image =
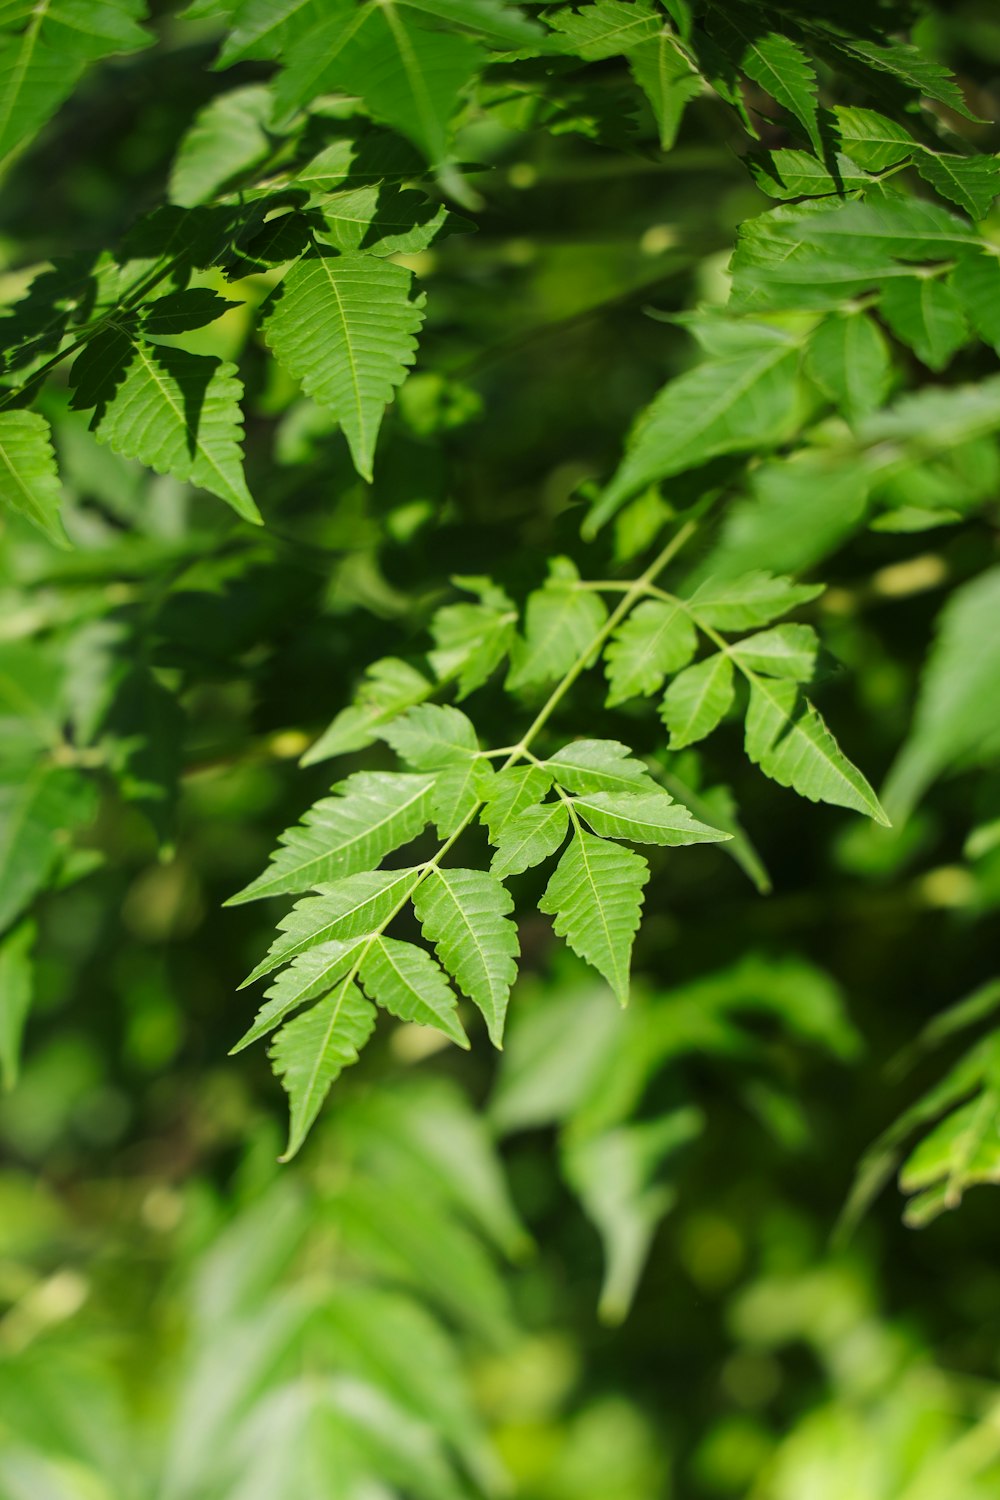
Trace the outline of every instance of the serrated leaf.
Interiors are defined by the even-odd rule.
[[[739,631],[765,625],[802,604],[809,602],[823,593],[823,585],[800,585],[762,570],[751,572],[735,578],[713,577],[703,582],[687,601],[696,621],[700,620],[720,631]]]
[[[296,1155],[317,1116],[330,1087],[346,1066],[355,1063],[375,1024],[375,1010],[354,984],[345,982],[318,1004],[283,1027],[274,1040],[269,1053],[274,1070],[290,1098],[290,1126],[288,1142],[282,1161]]]
[[[852,106],[836,106],[833,113],[840,142],[853,161],[869,172],[881,172],[906,160],[918,149],[913,137],[901,124],[873,110]]]
[[[831,37],[833,44],[845,53],[859,58],[872,67],[892,75],[917,92],[946,105],[972,121],[978,118],[969,109],[962,94],[949,70],[931,59],[912,43],[896,41],[886,43],[870,41],[856,36],[838,34]]]
[[[598,594],[579,587],[579,572],[568,558],[555,558],[550,563],[550,575],[544,586],[530,595],[526,607],[524,639],[515,643],[507,687],[514,691],[556,680],[566,674],[578,659],[591,645],[607,618],[607,609]]]
[[[959,300],[950,287],[938,278],[914,276],[891,280],[884,286],[879,301],[879,312],[895,335],[912,349],[919,359],[932,370],[939,371],[947,365],[956,351],[968,340],[969,332]]]
[[[771,197],[782,199],[838,195],[870,185],[871,179],[846,155],[838,153],[832,158],[832,169],[825,154],[822,161],[807,151],[793,148],[778,148],[764,155],[751,155],[746,160],[757,185]]]
[[[578,829],[562,857],[539,903],[539,910],[554,917],[554,930],[575,952],[604,976],[621,1004],[627,1004],[632,943],[639,925],[643,889],[649,874],[647,862],[634,852]]]
[[[359,7],[341,2],[330,6],[323,19],[291,45],[285,57],[285,69],[277,85],[278,107],[288,112],[309,104],[318,94],[341,91],[361,95],[374,116],[411,140],[437,169],[448,161],[451,121],[463,90],[475,76],[486,56],[479,44],[465,36],[415,24],[412,7],[382,0]]]
[[[754,678],[750,681],[750,697],[746,723],[745,746],[748,756],[771,778],[810,800],[826,802],[859,811],[885,826],[890,823],[869,783],[843,754],[815,707],[804,698],[794,682]]]
[[[432,795],[432,818],[442,839],[448,839],[470,820],[489,792],[494,774],[491,766],[484,760],[469,759],[443,768],[437,772]]]
[[[517,616],[512,604],[504,597],[505,603],[500,609],[484,603],[462,603],[446,606],[436,612],[430,626],[435,645],[429,660],[440,679],[458,676],[458,699],[463,699],[486,681],[507,654],[514,639]]]
[[[786,623],[747,637],[733,644],[730,652],[743,666],[770,676],[802,682],[811,680],[815,673],[819,650],[819,640],[813,628],[807,625]]]
[[[994,254],[969,254],[958,258],[949,278],[949,283],[973,329],[987,343],[996,347],[1000,346],[1000,264]]]
[[[686,808],[676,803],[668,793],[657,790],[652,792],[624,793],[598,793],[574,798],[573,806],[598,836],[605,838],[623,839],[673,847],[706,842],[722,842],[731,839],[731,834],[697,821]]]
[[[201,328],[215,321],[229,311],[241,305],[221,297],[208,288],[190,288],[170,293],[143,304],[141,310],[143,331],[151,337],[170,336]]]
[[[68,544],[61,517],[61,491],[48,421],[38,413],[16,409],[0,412],[0,502],[9,509],[24,516],[52,540],[64,547]]]
[[[323,13],[322,0],[244,0],[237,5],[230,28],[215,66],[224,68],[242,60],[278,58],[286,52],[290,41],[320,19]]]
[[[670,734],[669,748],[675,751],[697,742],[713,732],[730,708],[734,697],[734,680],[731,660],[723,651],[718,653],[682,671],[670,684],[660,707],[660,715]]]
[[[954,202],[974,219],[980,220],[986,217],[1000,191],[1000,160],[996,156],[980,155],[965,157],[923,149],[916,154],[914,163],[920,175],[942,195]]]
[[[10,761],[0,767],[0,869],[4,874],[0,889],[0,931],[4,930],[25,910],[50,879],[74,829],[88,824],[97,809],[95,787],[77,771],[58,767],[37,756],[27,764]]]
[[[892,374],[889,350],[885,338],[875,322],[862,311],[825,317],[811,335],[807,353],[807,367],[810,375],[825,394],[835,402],[849,422],[853,424],[882,405],[888,395]]]
[[[365,871],[322,886],[320,894],[300,901],[278,922],[282,934],[273,942],[267,954],[240,987],[244,988],[308,949],[335,939],[343,941],[368,936],[383,925],[416,885],[419,869]]]
[[[330,757],[366,747],[374,742],[383,726],[398,715],[428,697],[435,685],[418,670],[399,658],[389,657],[377,661],[366,669],[366,674],[355,703],[342,710],[303,756],[301,763],[307,766]]]
[[[324,227],[320,237],[342,252],[362,251],[382,256],[425,249],[437,239],[446,228],[450,220],[470,227],[467,222],[449,214],[443,205],[435,205],[423,194],[414,190],[403,190],[385,183],[343,190],[323,199],[321,206]]]
[[[288,272],[265,322],[265,337],[277,358],[316,401],[330,410],[343,429],[358,473],[371,482],[375,445],[383,414],[416,355],[416,334],[423,320],[422,303],[409,300],[412,272],[399,265],[365,254],[334,255],[317,246],[306,253]]]
[[[526,809],[542,801],[552,786],[553,776],[544,767],[535,765],[518,765],[503,769],[496,774],[487,790],[481,821],[487,825],[491,842],[495,845],[509,822],[516,818]]]
[[[572,742],[555,753],[545,764],[546,769],[565,790],[575,793],[614,791],[634,792],[652,788],[654,784],[645,765],[632,757],[629,747],[615,740],[580,739]]]
[[[514,903],[498,879],[484,871],[432,868],[414,895],[414,909],[426,937],[433,943],[442,965],[483,1014],[492,1043],[501,1045],[509,991],[516,975],[516,957],[519,951],[517,929],[508,916]]]
[[[201,109],[180,143],[170,173],[168,197],[171,202],[188,208],[210,201],[232,178],[244,173],[265,159],[272,147],[267,131],[273,108],[272,91],[265,85],[251,84],[217,96]]]
[[[527,808],[506,822],[496,839],[497,851],[492,858],[490,870],[500,880],[521,873],[544,861],[560,847],[566,835],[569,814],[564,802],[559,801]]]
[[[465,714],[454,707],[434,704],[423,704],[412,708],[383,729],[381,735],[404,762],[417,770],[427,771],[468,760],[478,753],[478,742],[474,726]]]
[[[816,75],[808,57],[796,43],[781,33],[771,32],[748,39],[741,61],[742,70],[800,122],[817,154],[823,154],[823,145],[819,131]]]
[[[406,773],[357,772],[333,789],[338,795],[321,799],[308,811],[302,823],[285,830],[268,870],[226,903],[234,905],[272,895],[301,892],[338,878],[371,869],[387,854],[418,837],[429,819],[432,777]]]
[[[1000,629],[1000,568],[993,567],[956,590],[937,619],[935,640],[922,674],[913,728],[887,779],[884,798],[897,820],[905,818],[935,779],[952,766],[987,762],[1000,751]]]
[[[657,35],[629,49],[627,54],[630,71],[648,100],[658,127],[660,148],[664,151],[671,150],[676,140],[686,105],[703,90],[703,81],[665,27]]]
[[[663,18],[647,0],[598,0],[575,9],[567,6],[545,12],[543,19],[565,42],[566,50],[589,62],[627,53],[633,48],[656,37],[663,25]]]
[[[458,1045],[467,1049],[470,1044],[457,1015],[456,998],[442,970],[429,953],[412,944],[378,935],[373,941],[361,963],[359,980],[368,996],[399,1019],[440,1030]]]
[[[179,348],[145,342],[120,330],[105,339],[94,340],[73,365],[74,407],[96,407],[91,425],[99,441],[163,474],[169,473],[221,497],[244,519],[260,523],[262,519],[246,486],[242,463],[242,387],[233,365],[210,356],[196,355]]]
[[[680,605],[647,599],[640,603],[615,630],[605,650],[605,663],[610,689],[606,702],[611,707],[638,695],[650,695],[660,690],[665,677],[681,669],[692,659],[697,648],[697,637],[693,624]]]
[[[266,1001],[257,1014],[252,1025],[231,1050],[234,1055],[273,1030],[293,1011],[327,993],[338,981],[355,971],[367,949],[367,940],[362,937],[347,941],[333,940],[316,945],[297,955],[266,992]]]
[[[5,1090],[11,1090],[17,1082],[20,1060],[22,1035],[31,1003],[33,986],[32,950],[36,934],[34,923],[25,919],[0,938],[0,1082]]]
[[[593,535],[633,493],[651,483],[695,467],[721,454],[770,447],[789,433],[797,412],[799,347],[779,336],[776,340],[738,352],[727,358],[708,360],[670,382],[640,418],[621,464],[584,523],[586,535]]]

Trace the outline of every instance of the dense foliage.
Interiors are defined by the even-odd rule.
[[[0,338],[0,1137],[0,1499],[445,1500],[512,1493],[533,1500],[748,1496],[756,1500],[980,1500],[1000,1483],[997,1240],[988,1185],[1000,1180],[1000,993],[995,944],[1000,888],[1000,214],[1000,24],[984,0],[926,11],[904,3],[597,0],[519,8],[502,0],[196,0],[180,13],[129,0],[41,0],[0,14],[0,157],[4,164]]]

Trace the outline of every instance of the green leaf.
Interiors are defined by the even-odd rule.
[[[387,854],[418,837],[429,819],[432,777],[405,773],[358,772],[334,788],[338,795],[319,800],[307,813],[302,823],[286,830],[281,836],[281,847],[273,853],[270,868],[226,903],[233,905],[269,896],[306,891],[328,881],[371,869]]]
[[[517,612],[504,591],[486,580],[456,579],[459,585],[480,592],[480,602],[449,605],[437,610],[431,622],[431,633],[435,643],[430,659],[433,669],[441,680],[458,675],[458,698],[463,699],[485,682],[508,653],[515,636]]]
[[[306,766],[337,755],[364,748],[374,742],[385,724],[424,699],[434,690],[434,684],[418,670],[399,658],[389,657],[375,662],[366,669],[366,674],[355,703],[342,710],[302,757],[302,764]]]
[[[474,726],[465,714],[454,707],[431,704],[424,704],[412,708],[383,729],[382,736],[405,763],[417,770],[426,771],[466,761],[476,756],[479,747]]]
[[[914,163],[920,175],[942,195],[958,205],[975,220],[985,219],[1000,191],[1000,160],[995,156],[978,155],[966,157],[924,150],[917,152]]]
[[[579,739],[558,750],[546,763],[546,768],[560,785],[568,791],[578,793],[609,791],[637,792],[650,789],[653,785],[645,765],[633,758],[628,746],[613,740]]]
[[[0,869],[4,873],[0,889],[0,933],[22,914],[52,877],[68,844],[68,834],[92,821],[97,806],[94,786],[77,771],[59,768],[37,757],[29,763],[10,761],[0,767]]]
[[[323,13],[322,0],[244,0],[237,5],[230,28],[215,66],[225,68],[238,61],[281,57],[286,52],[290,41],[320,19]]]
[[[971,254],[959,256],[949,279],[949,284],[974,331],[987,343],[1000,348],[1000,264],[994,254]]]
[[[327,993],[339,980],[354,973],[366,951],[366,939],[360,938],[348,941],[333,940],[316,945],[297,955],[289,967],[284,970],[266,992],[266,1002],[259,1010],[252,1025],[231,1050],[232,1054],[238,1053],[274,1029],[291,1012]]]
[[[377,436],[384,411],[415,357],[417,332],[423,320],[422,301],[409,300],[412,273],[399,265],[364,254],[333,255],[316,246],[294,264],[283,281],[265,322],[265,337],[278,359],[317,402],[329,409],[344,430],[358,474],[370,482]]]
[[[502,51],[517,49],[529,53],[547,40],[543,30],[534,20],[528,18],[521,9],[505,0],[398,0],[398,2],[437,19],[442,20],[480,35],[492,46]]]
[[[578,570],[568,558],[559,557],[550,561],[548,578],[544,586],[530,595],[527,603],[524,639],[515,643],[506,687],[513,691],[553,681],[565,675],[594,642],[607,617],[607,610],[597,593],[580,588]]]
[[[831,553],[862,523],[871,487],[871,475],[863,461],[845,462],[842,451],[807,450],[796,455],[759,465],[749,477],[750,498],[732,504],[723,522],[720,538],[704,565],[705,573],[722,578],[736,576],[761,565],[792,573],[810,567]],[[810,497],[808,507],[801,504],[804,493]]]
[[[627,53],[640,44],[656,38],[663,26],[663,16],[646,0],[597,0],[576,9],[566,6],[546,12],[543,18],[550,27],[566,40],[566,50],[589,62]]]
[[[779,148],[763,156],[749,156],[747,163],[758,186],[771,197],[786,199],[832,195],[843,196],[845,192],[867,187],[872,180],[848,157],[838,152],[833,159],[834,172],[827,163],[826,155],[822,162],[808,152],[793,148]]]
[[[282,935],[273,942],[267,954],[242,984],[243,988],[288,962],[307,949],[334,939],[347,940],[366,936],[378,930],[405,900],[416,884],[419,869],[364,871],[322,886],[320,894],[300,901],[278,922]]]
[[[361,963],[360,981],[368,996],[399,1019],[440,1030],[458,1045],[467,1049],[470,1044],[457,1015],[455,996],[441,968],[427,952],[409,943],[378,936],[373,941]]]
[[[492,768],[485,760],[471,759],[445,767],[437,773],[432,794],[432,818],[442,839],[448,839],[469,821],[488,794],[494,775]]]
[[[689,597],[688,604],[697,622],[702,621],[720,631],[739,631],[765,625],[793,609],[818,597],[823,591],[823,585],[803,585],[762,570],[748,573],[736,578],[709,578]]]
[[[346,1066],[353,1064],[374,1028],[375,1011],[353,983],[344,982],[321,1002],[283,1027],[276,1037],[269,1051],[273,1066],[290,1098],[290,1126],[288,1144],[281,1160],[288,1160],[297,1153],[317,1116],[330,1087]]]
[[[811,680],[815,673],[819,649],[819,640],[812,627],[804,624],[783,624],[742,639],[731,647],[732,656],[745,667],[770,676],[802,682]]]
[[[815,72],[807,56],[799,46],[788,37],[775,31],[748,40],[741,62],[742,70],[802,124],[815,151],[822,156],[823,148],[818,123],[817,88]]]
[[[832,44],[849,55],[860,59],[877,70],[888,73],[919,93],[946,105],[968,119],[977,120],[977,116],[971,113],[952,75],[947,68],[933,61],[912,43],[894,41],[886,43],[872,41],[840,33],[831,36]]]
[[[734,680],[731,660],[725,653],[720,652],[684,670],[670,683],[660,708],[660,715],[670,734],[670,749],[675,751],[697,742],[713,732],[730,708],[734,695]]]
[[[811,336],[807,353],[807,367],[810,375],[823,392],[837,405],[849,422],[853,424],[883,404],[888,395],[892,376],[890,356],[886,340],[875,322],[862,311],[824,317]]]
[[[142,0],[47,0],[41,4],[8,7],[8,17],[27,23],[19,34],[7,36],[0,47],[0,160],[35,135],[72,92],[87,66],[106,56],[148,47],[154,39],[136,23],[146,14]]]
[[[586,520],[586,535],[593,535],[631,495],[651,483],[695,467],[720,454],[768,448],[789,434],[798,412],[798,345],[777,333],[766,342],[723,358],[708,360],[670,382],[640,418],[623,461]]]
[[[640,920],[642,893],[649,872],[647,862],[638,854],[578,829],[562,857],[539,903],[539,910],[554,917],[554,930],[575,952],[605,977],[622,1006],[628,1002],[631,949]]]
[[[731,838],[730,834],[698,822],[686,808],[675,803],[668,793],[658,790],[654,792],[626,793],[598,793],[574,798],[573,806],[597,834],[604,838],[624,839],[672,847],[708,842],[724,842]]]
[[[208,202],[228,183],[265,159],[271,148],[267,130],[273,107],[272,91],[265,85],[251,84],[214,97],[199,113],[181,141],[170,172],[168,197],[171,202],[189,207]]]
[[[921,276],[912,276],[889,281],[884,287],[879,300],[879,311],[895,335],[912,349],[919,359],[932,370],[939,371],[949,363],[953,355],[969,339],[969,331],[959,300],[949,286],[939,279]]]
[[[606,706],[611,707],[638,695],[651,695],[661,688],[665,677],[678,671],[692,659],[697,648],[697,639],[694,627],[680,604],[647,600],[640,603],[615,630],[605,650],[605,664],[610,687]]]
[[[668,30],[663,27],[656,36],[629,49],[627,54],[630,70],[649,102],[658,126],[661,151],[670,151],[674,146],[686,105],[702,92],[703,81]]]
[[[60,513],[62,493],[52,446],[49,424],[41,415],[30,411],[15,409],[0,412],[0,503],[27,518],[60,547],[68,544]]]
[[[949,768],[990,762],[1000,751],[1000,694],[996,691],[1000,675],[1000,568],[993,567],[954,592],[937,620],[935,641],[923,670],[913,728],[887,779],[884,797],[897,822],[905,819],[934,780]]]
[[[506,822],[496,840],[497,850],[490,865],[491,873],[499,879],[505,879],[537,865],[552,855],[561,845],[566,835],[568,824],[568,812],[564,802],[558,801],[528,808]]]
[[[553,775],[543,767],[535,765],[519,765],[500,770],[492,780],[485,793],[485,804],[480,820],[488,826],[490,841],[495,845],[508,824],[528,808],[542,801],[552,786]]]
[[[32,998],[33,980],[32,950],[36,935],[35,924],[25,919],[0,938],[0,1082],[6,1091],[16,1086],[19,1069],[22,1036]]]
[[[467,222],[449,214],[443,205],[435,205],[422,193],[412,190],[402,190],[384,183],[345,190],[331,195],[322,201],[323,230],[320,237],[342,252],[362,251],[382,256],[425,249],[443,233],[451,222],[470,227]]]
[[[309,104],[319,93],[342,92],[361,95],[374,117],[409,138],[437,169],[448,161],[452,118],[462,94],[486,56],[477,42],[452,32],[425,29],[414,22],[412,8],[392,0],[377,0],[360,7],[338,0],[320,22],[289,47],[277,89],[278,108],[289,112]]]
[[[837,132],[841,144],[852,160],[868,172],[881,172],[908,159],[918,148],[911,134],[899,123],[873,110],[852,106],[835,106],[834,111]]]
[[[75,408],[96,407],[91,425],[98,439],[116,452],[138,460],[161,474],[171,473],[222,498],[244,519],[258,523],[262,520],[245,483],[242,461],[242,388],[234,365],[174,347],[148,343],[116,330],[94,339],[75,362],[71,373]]]
[[[822,801],[858,811],[887,827],[890,822],[868,782],[843,754],[815,707],[804,698],[794,682],[751,678],[745,740],[746,754],[772,779],[812,801]]]
[[[513,908],[513,901],[495,876],[482,871],[433,867],[414,895],[414,909],[426,937],[434,944],[441,964],[484,1015],[491,1042],[500,1047],[510,988],[516,975],[515,959],[519,950],[517,929],[507,915]]]

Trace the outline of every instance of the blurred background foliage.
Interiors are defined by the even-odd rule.
[[[539,581],[547,554],[568,549],[584,569],[605,550],[579,543],[577,494],[613,466],[632,413],[692,357],[683,329],[643,315],[721,301],[735,225],[767,202],[746,176],[736,118],[706,96],[691,104],[676,149],[662,158],[614,60],[577,97],[571,75],[548,120],[518,93],[471,111],[459,143],[483,202],[476,235],[453,237],[408,261],[432,290],[418,368],[389,412],[374,486],[358,481],[328,418],[290,386],[249,333],[268,273],[224,288],[241,303],[200,337],[199,349],[240,359],[248,390],[247,468],[269,525],[252,535],[211,499],[91,444],[59,385],[48,390],[75,551],[61,553],[15,518],[0,536],[0,703],[5,749],[76,768],[53,815],[52,889],[0,950],[0,981],[35,941],[35,992],[19,1077],[10,1035],[0,1038],[8,1090],[0,1100],[0,1495],[5,1500],[379,1500],[509,1493],[527,1500],[940,1500],[984,1500],[1000,1486],[1000,1295],[995,1198],[983,1190],[914,1235],[890,1187],[848,1235],[834,1236],[859,1158],[942,1069],[914,1039],[942,1008],[978,991],[972,1024],[989,1020],[1000,900],[1000,788],[995,769],[944,780],[897,835],[800,802],[742,770],[735,732],[714,751],[767,873],[765,897],[724,853],[706,847],[660,861],[637,954],[638,983],[628,1012],[574,962],[556,958],[527,880],[521,935],[526,958],[504,1054],[444,1052],[417,1027],[384,1027],[294,1166],[277,1167],[284,1104],[262,1054],[225,1058],[249,1018],[236,986],[267,947],[277,909],[220,906],[261,868],[275,837],[330,780],[295,760],[352,693],[361,664],[421,650],[426,620],[456,573],[489,570],[519,594]],[[7,179],[0,215],[1,293],[12,300],[51,255],[107,245],[162,197],[176,142],[217,86],[212,23],[161,13],[157,48],[97,67]],[[878,782],[901,744],[944,587],[982,562],[983,523],[907,534],[863,531],[825,563],[824,638],[841,664],[823,699],[847,751]],[[988,0],[965,0],[920,22],[920,43],[953,68],[983,117],[1000,112],[1000,22]],[[624,509],[613,530],[619,560],[638,552],[666,513],[649,495]],[[995,1137],[1000,1071],[980,1046],[975,1064]],[[895,1166],[903,1136],[867,1157],[873,1183]],[[934,1160],[913,1161],[911,1189],[936,1180]],[[996,1180],[1000,1150],[989,1139],[978,1176]],[[969,140],[996,149],[991,127],[964,126]],[[964,1035],[928,1036],[958,1058]],[[253,85],[262,70],[250,62],[228,80]]]

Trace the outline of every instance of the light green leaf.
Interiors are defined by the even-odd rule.
[[[881,172],[906,160],[918,149],[913,137],[901,124],[873,110],[852,106],[834,106],[834,115],[841,144],[852,160],[868,172]]]
[[[554,932],[565,939],[574,952],[603,974],[622,1006],[628,1001],[631,948],[639,925],[643,889],[649,874],[647,862],[640,855],[581,830],[577,831],[552,876],[539,903],[539,910],[554,917]]]
[[[890,356],[885,338],[875,322],[862,311],[825,317],[811,336],[807,354],[807,367],[810,375],[825,394],[835,402],[849,422],[854,423],[882,405],[888,395],[892,374]]]
[[[697,466],[720,454],[750,450],[765,450],[791,433],[798,413],[798,345],[777,334],[772,340],[724,358],[708,360],[669,382],[638,421],[621,464],[586,520],[585,533],[592,536],[632,494],[649,484]]]
[[[469,759],[438,770],[432,794],[432,819],[442,839],[449,838],[469,821],[489,792],[494,775],[492,768],[485,760]]]
[[[320,237],[342,252],[360,251],[383,256],[404,252],[410,253],[427,248],[442,232],[453,218],[443,205],[435,205],[422,193],[412,190],[404,190],[382,183],[337,192],[324,199],[321,206],[324,227]]]
[[[323,0],[244,0],[237,5],[230,28],[215,66],[224,68],[242,60],[278,58],[286,52],[290,41],[320,19],[323,13]]]
[[[430,661],[439,678],[443,679],[458,675],[458,698],[463,699],[485,682],[508,653],[515,635],[517,612],[505,593],[491,585],[486,585],[479,603],[460,603],[443,607],[435,613],[430,626],[436,648],[430,653]]]
[[[697,821],[686,808],[674,802],[672,797],[665,792],[658,790],[653,792],[627,793],[598,793],[574,798],[573,806],[598,836],[676,847],[698,843],[728,841],[732,835]]]
[[[597,593],[580,588],[578,571],[570,559],[561,557],[550,560],[548,579],[544,586],[529,596],[526,609],[524,640],[515,641],[507,687],[514,691],[552,681],[565,675],[594,642],[607,617],[606,608]]]
[[[719,652],[682,671],[670,684],[660,707],[660,715],[670,734],[670,749],[675,751],[697,742],[713,732],[730,708],[734,695],[734,680],[731,659],[723,652]]]
[[[820,155],[824,152],[818,124],[817,88],[815,72],[807,56],[797,44],[781,33],[772,32],[749,38],[741,61],[742,70],[803,125],[814,150]]]
[[[60,546],[67,546],[60,510],[62,496],[48,422],[39,414],[31,411],[16,409],[0,412],[0,502],[9,509],[24,516]]]
[[[870,185],[871,179],[846,155],[838,152],[833,159],[834,170],[828,165],[825,152],[823,162],[807,151],[793,148],[779,148],[764,155],[747,157],[747,163],[758,186],[771,197],[782,199],[838,195]]]
[[[322,1001],[284,1026],[277,1035],[270,1049],[272,1064],[290,1098],[290,1126],[288,1143],[282,1160],[288,1160],[297,1153],[317,1116],[330,1087],[345,1067],[355,1063],[375,1024],[375,1010],[353,983],[344,982]]]
[[[690,596],[688,603],[696,621],[702,621],[720,631],[738,631],[762,626],[819,596],[823,591],[823,585],[798,584],[789,579],[761,570],[733,578],[709,578]]]
[[[418,670],[399,658],[388,657],[377,661],[368,667],[355,703],[342,710],[303,756],[301,764],[308,765],[346,752],[364,748],[374,742],[382,726],[398,715],[426,698],[434,690],[434,684]]]
[[[936,778],[951,767],[987,763],[1000,754],[1000,631],[1000,568],[992,568],[955,591],[938,618],[936,638],[923,671],[913,729],[891,771],[884,792],[886,803],[897,820],[904,819]]]
[[[25,919],[0,938],[0,1081],[6,1091],[14,1087],[18,1078],[22,1036],[32,998],[33,980],[32,950],[36,934],[35,924]]]
[[[383,412],[416,356],[416,334],[423,320],[422,300],[410,301],[411,271],[378,257],[361,254],[334,255],[318,246],[306,253],[287,273],[265,322],[265,336],[277,358],[317,402],[329,409],[344,430],[358,474],[371,482],[375,446]]]
[[[634,792],[652,789],[654,785],[644,764],[632,757],[630,748],[618,741],[583,739],[571,742],[547,760],[546,768],[560,785],[570,792],[585,793],[604,791],[619,791]]]
[[[75,407],[97,406],[91,425],[98,439],[115,452],[136,459],[161,474],[171,473],[222,498],[244,519],[258,523],[262,520],[245,483],[242,461],[242,387],[233,364],[173,347],[113,334],[105,340],[94,339],[72,367]]]
[[[568,813],[565,803],[559,801],[527,808],[506,823],[497,838],[497,850],[491,862],[491,873],[501,880],[537,865],[555,853],[565,839],[568,823]]]
[[[227,902],[233,905],[268,896],[306,891],[333,879],[372,869],[388,853],[416,838],[429,820],[432,777],[404,773],[358,772],[334,788],[338,795],[320,800],[307,813],[302,823],[285,830],[268,870]]]
[[[399,1019],[440,1030],[458,1045],[467,1049],[470,1044],[457,1015],[456,998],[442,970],[429,953],[409,943],[379,936],[373,940],[361,964],[360,981],[368,996]]]
[[[297,955],[266,992],[266,1002],[259,1010],[252,1025],[231,1050],[232,1055],[238,1053],[271,1031],[292,1011],[325,994],[343,977],[354,972],[366,950],[367,940],[362,937],[347,941],[332,940],[316,945]]]
[[[416,885],[419,869],[365,871],[322,886],[321,894],[299,901],[279,922],[281,934],[272,944],[267,954],[239,988],[244,988],[308,949],[333,939],[346,940],[367,936],[383,925]]]
[[[488,826],[490,841],[495,845],[509,823],[515,819],[525,810],[542,801],[552,785],[553,775],[543,767],[535,765],[518,765],[504,769],[497,773],[486,791],[486,803],[480,820]]]
[[[744,666],[770,676],[801,682],[810,681],[814,675],[819,651],[819,640],[813,628],[807,625],[786,623],[747,637],[734,644],[731,649],[733,657]]]
[[[410,709],[402,716],[396,719],[382,731],[382,736],[405,763],[418,770],[427,771],[470,760],[478,753],[478,743],[474,726],[465,714],[454,707],[431,704],[423,704]]]
[[[631,72],[650,104],[659,129],[659,143],[663,151],[671,150],[675,142],[687,103],[699,95],[704,86],[701,76],[696,72],[670,32],[662,27],[657,35],[629,49],[627,55]]]
[[[547,24],[566,40],[566,50],[589,62],[627,53],[640,44],[656,38],[663,26],[663,17],[648,0],[597,0],[577,8],[566,6],[546,12],[543,17]]]
[[[969,331],[959,300],[949,286],[939,279],[922,276],[912,276],[889,281],[883,289],[879,301],[879,312],[897,337],[913,349],[918,358],[932,370],[939,371],[949,363],[953,354],[969,339]]]
[[[519,950],[517,930],[508,915],[514,904],[505,889],[493,875],[483,871],[433,867],[414,895],[414,909],[426,937],[434,944],[441,964],[484,1015],[491,1042],[500,1047],[510,988],[516,975],[515,959]]]
[[[182,139],[172,166],[169,181],[169,200],[188,208],[207,202],[234,177],[241,175],[263,160],[271,150],[267,130],[273,107],[272,91],[265,85],[251,84],[215,97],[201,110]]]
[[[995,255],[973,254],[959,257],[949,279],[949,284],[974,330],[987,343],[1000,348],[1000,263]]]
[[[845,757],[815,707],[804,698],[794,682],[754,678],[750,682],[750,699],[746,722],[745,748],[750,759],[760,766],[766,775],[810,800],[830,803],[859,811],[888,827],[889,821],[871,787],[857,768]]]
[[[611,707],[636,696],[653,694],[661,688],[665,677],[681,669],[692,659],[697,648],[697,639],[694,627],[681,605],[646,599],[640,603],[615,630],[605,650],[605,664],[610,687],[606,705]]]

